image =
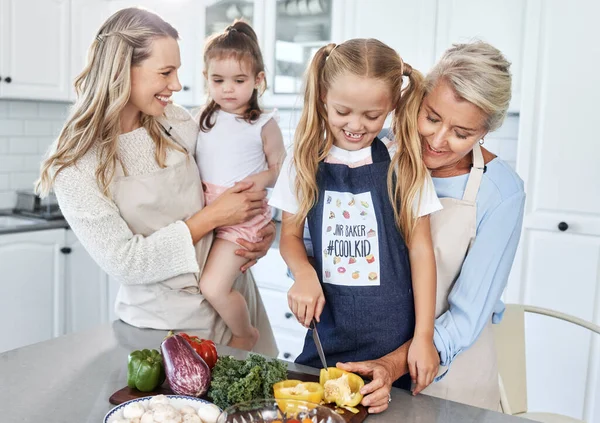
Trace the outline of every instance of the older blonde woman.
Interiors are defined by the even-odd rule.
[[[522,181],[509,165],[482,147],[486,135],[501,126],[506,115],[511,95],[510,64],[497,48],[482,42],[456,45],[448,50],[426,77],[426,92],[417,117],[418,128],[421,138],[423,159],[432,176],[435,188],[444,208],[431,216],[431,228],[437,267],[437,298],[434,340],[443,368],[438,381],[423,390],[427,384],[419,377],[413,393],[420,392],[497,411],[500,401],[496,355],[491,326],[502,318],[504,306],[500,299],[510,271],[520,236],[525,197]],[[387,408],[391,383],[408,371],[407,356],[409,341],[397,350],[379,359],[365,362],[338,364],[341,368],[368,376],[373,380],[363,388],[363,403],[372,412],[379,412]]]
[[[177,31],[158,16],[144,9],[128,8],[117,12],[103,24],[90,48],[88,65],[75,82],[78,98],[61,133],[43,164],[37,190],[44,195],[54,188],[63,214],[85,248],[104,270],[121,282],[115,308],[118,317],[133,326],[160,329],[194,329],[202,335],[221,343],[228,343],[232,333],[199,291],[198,280],[211,246],[213,229],[245,222],[262,212],[266,193],[247,191],[253,184],[239,183],[209,206],[204,207],[202,186],[194,156],[198,125],[184,109],[171,104],[171,94],[181,89],[177,74],[180,63]],[[234,285],[244,296],[248,304],[252,324],[260,330],[260,338],[254,350],[271,355],[277,354],[273,336],[262,302],[251,275],[243,274]],[[267,225],[260,234],[265,240],[254,245],[239,239],[246,248],[236,252],[250,260],[241,270],[246,270],[256,259],[265,254],[274,238],[274,225]]]

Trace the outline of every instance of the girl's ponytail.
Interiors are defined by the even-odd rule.
[[[323,85],[323,73],[326,62],[330,54],[337,45],[332,43],[319,49],[314,56],[305,74],[304,105],[300,119],[295,133],[294,142],[293,161],[297,174],[295,185],[299,208],[295,216],[295,223],[301,225],[310,210],[316,203],[318,199],[318,191],[316,177],[319,162],[325,158],[332,144],[332,139],[327,123],[327,114],[322,96],[326,94]]]
[[[422,159],[421,142],[417,125],[418,113],[424,93],[424,80],[422,74],[407,64],[403,64],[403,75],[408,77],[409,83],[403,90],[396,105],[392,126],[398,149],[392,161],[388,175],[388,190],[392,203],[397,224],[405,237],[405,241],[408,246],[418,217],[414,210],[413,205],[418,198],[420,203],[420,194],[426,175],[427,170]]]

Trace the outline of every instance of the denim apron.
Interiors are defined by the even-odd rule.
[[[312,208],[307,217],[309,229],[314,248],[316,272],[322,285],[326,302],[318,327],[328,366],[335,366],[337,362],[361,361],[379,358],[391,352],[413,337],[415,322],[414,304],[407,246],[395,222],[393,210],[388,194],[387,174],[391,162],[388,150],[382,141],[376,137],[371,146],[372,164],[351,168],[343,164],[319,163],[317,178],[319,196],[317,204]],[[318,368],[322,367],[310,331],[306,336],[303,350],[295,362]],[[410,389],[410,377],[406,375],[395,382],[395,386]]]

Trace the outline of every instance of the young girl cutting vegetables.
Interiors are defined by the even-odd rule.
[[[284,209],[280,250],[296,281],[288,293],[288,305],[299,321],[307,328],[315,317],[328,365],[335,366],[338,362],[367,360],[379,358],[392,351],[414,336],[409,356],[411,375],[414,380],[418,373],[426,373],[429,384],[436,374],[439,360],[433,341],[436,272],[428,215],[441,207],[421,158],[419,137],[415,121],[422,94],[422,76],[405,63],[393,49],[375,39],[353,39],[338,45],[330,44],[318,50],[308,69],[302,114],[295,136],[293,154],[286,159],[269,204]],[[321,365],[312,337],[308,334],[301,354],[295,362],[317,367]],[[376,138],[391,111],[397,143]],[[315,265],[310,264],[303,242],[303,227],[306,219],[313,244]],[[401,377],[396,385],[410,389],[410,379]],[[391,157],[398,155],[398,167],[390,167]]]

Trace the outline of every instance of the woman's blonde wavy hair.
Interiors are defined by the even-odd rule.
[[[417,220],[412,205],[424,183],[425,177],[427,171],[422,161],[420,140],[417,128],[417,116],[424,89],[422,75],[405,63],[394,49],[375,39],[352,39],[338,45],[332,43],[319,49],[316,53],[307,71],[303,111],[295,134],[293,160],[297,173],[295,185],[299,206],[299,210],[295,217],[295,224],[301,224],[310,210],[316,203],[319,195],[316,178],[319,163],[325,159],[334,142],[328,124],[326,108],[323,100],[335,80],[345,73],[383,81],[389,88],[394,109],[392,127],[399,147],[393,159],[388,176],[388,192],[394,209],[395,219],[407,243],[409,243]],[[397,179],[396,174],[402,175]]]
[[[109,186],[114,176],[118,158],[118,137],[121,133],[120,124],[120,113],[128,103],[131,89],[131,67],[139,65],[151,55],[152,42],[157,38],[166,37],[179,38],[178,32],[169,24],[156,14],[141,8],[126,8],[115,13],[102,25],[88,51],[88,64],[74,82],[77,98],[68,118],[61,131],[54,150],[48,152],[48,156],[42,163],[40,177],[36,183],[36,192],[45,197],[52,188],[57,175],[64,169],[75,164],[94,146],[98,146],[99,163],[95,173],[99,187],[105,196],[110,197]],[[175,143],[162,135],[162,128],[154,117],[142,114],[140,123],[147,131],[156,144],[156,159],[160,167],[165,167],[166,152],[169,147],[180,149]]]

